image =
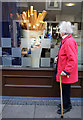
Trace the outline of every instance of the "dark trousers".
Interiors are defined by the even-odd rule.
[[[62,88],[63,100],[63,108],[68,108],[71,103],[70,98],[71,88],[71,84],[66,84],[62,83]]]
[[[66,84],[62,83],[62,88],[63,100],[63,107],[64,109],[68,108],[71,103],[70,97],[71,91],[71,84]],[[60,85],[59,84],[59,86],[60,86]],[[59,93],[60,93],[60,92],[59,91]]]

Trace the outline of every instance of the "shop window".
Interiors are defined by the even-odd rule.
[[[37,31],[39,30],[34,31],[30,31],[28,27],[27,28],[27,32],[25,28],[27,27],[23,26],[23,29],[20,25],[20,21],[21,23],[22,21],[16,19],[16,15],[14,19],[14,14],[18,13],[21,14],[22,12],[27,10],[31,6],[25,4],[26,8],[25,8],[19,4],[17,6],[16,10],[12,11],[13,10],[6,11],[8,12],[7,15],[8,21],[2,21],[2,34],[0,42],[0,65],[7,66],[17,67],[18,66],[23,67],[27,67],[31,68],[35,67],[39,68],[40,67],[49,67],[49,68],[54,66],[54,60],[58,53],[60,45],[61,39],[59,31],[58,25],[60,21],[65,20],[64,16],[66,15],[58,16],[56,9],[57,10],[62,10],[60,9],[61,5],[61,0],[59,0],[59,2],[56,0],[55,1],[49,0],[50,1],[46,3],[48,8],[48,9],[47,9],[48,15],[46,19],[47,25],[47,27],[42,31]],[[83,44],[81,44],[83,38],[82,33],[81,27],[82,25],[81,21],[77,22],[71,19],[71,21],[74,26],[74,31],[73,36],[75,39],[78,45],[78,64],[79,68],[82,64],[83,66],[83,58],[81,54],[83,46]],[[55,10],[56,14],[51,15],[53,12],[52,10]],[[9,20],[9,16],[10,14],[12,19]],[[33,46],[32,43],[35,43],[36,47]],[[49,14],[48,10],[51,8],[51,10]],[[57,18],[56,19],[56,21],[52,21],[55,19],[53,17]],[[50,22],[49,19],[50,17],[50,20],[52,16],[52,19]],[[27,20],[27,25],[29,25],[28,21]],[[69,18],[73,18],[71,15]],[[37,15],[39,14],[39,11],[36,12],[38,12]],[[48,19],[48,17],[50,13],[50,16]],[[57,8],[55,5],[56,2]],[[13,12],[12,13],[12,14],[9,13]],[[32,38],[32,39],[30,38],[31,36]],[[45,22],[44,20],[43,22]],[[36,6],[35,7],[36,9]],[[66,10],[66,7],[65,8]],[[69,8],[68,9],[69,11]],[[64,13],[64,10],[63,11]],[[69,14],[68,15],[69,17]],[[54,15],[56,16],[53,16]],[[68,18],[67,19],[68,21]],[[69,20],[70,22],[70,19]],[[23,32],[24,31],[26,32]]]

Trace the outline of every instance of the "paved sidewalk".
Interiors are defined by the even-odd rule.
[[[0,103],[0,118],[2,114],[2,118],[60,118],[61,116],[57,114],[57,104],[59,103],[58,100],[50,100],[52,101],[46,100],[27,100],[19,99],[21,100],[15,99],[6,99],[2,101],[3,104],[1,105]],[[82,106],[83,108],[82,103],[81,105],[79,101],[72,101],[72,109],[71,111],[66,113],[65,115],[64,113],[64,118],[78,118],[78,119],[80,118],[82,120],[81,112],[82,110]]]

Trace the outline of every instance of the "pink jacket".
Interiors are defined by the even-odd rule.
[[[77,44],[75,40],[70,33],[68,36],[63,39],[61,43],[61,47],[58,54],[58,59],[57,70],[56,81],[59,82],[60,82],[60,75],[63,70],[67,75],[68,73],[69,77],[68,79],[67,76],[62,76],[61,74],[61,77],[62,83],[71,84],[69,83],[74,83],[78,81],[78,49]]]

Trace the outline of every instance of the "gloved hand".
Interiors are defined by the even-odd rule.
[[[54,62],[55,63],[57,63],[58,57],[55,57]]]
[[[67,74],[63,71],[62,70],[61,75],[66,76]]]

